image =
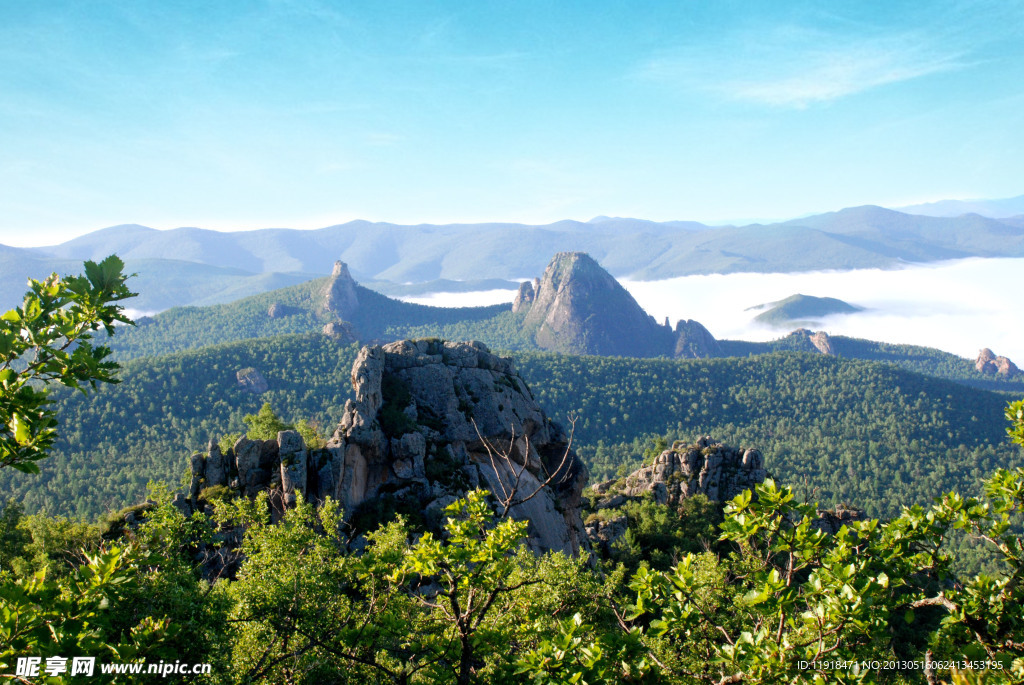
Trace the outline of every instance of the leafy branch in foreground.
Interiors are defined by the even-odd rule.
[[[734,543],[736,551],[727,559],[689,553],[671,573],[653,573],[641,568],[631,584],[637,595],[635,618],[649,623],[649,632],[688,652],[674,655],[680,666],[673,675],[689,682],[727,683],[826,682],[875,682],[880,676],[865,664],[890,663],[907,676],[914,674],[934,684],[944,672],[967,669],[986,672],[986,682],[1021,682],[1024,678],[1024,617],[1019,586],[1024,573],[1024,469],[997,471],[985,484],[986,502],[949,492],[928,509],[915,505],[890,522],[854,521],[831,536],[817,528],[815,508],[796,503],[792,491],[770,480],[736,497],[726,508],[721,539]],[[999,575],[956,578],[945,543],[957,529],[995,550],[1002,564]],[[1023,443],[1024,419],[1016,402],[1006,413],[1015,422],[1010,434]]]
[[[9,466],[27,473],[38,473],[37,461],[46,457],[56,435],[56,417],[48,408],[46,384],[57,383],[86,392],[87,386],[95,389],[97,382],[116,382],[117,364],[106,360],[111,351],[105,346],[94,347],[91,342],[94,333],[102,327],[108,335],[113,333],[115,323],[132,324],[118,302],[135,295],[125,284],[124,264],[115,254],[97,264],[87,260],[84,275],[63,277],[54,274],[42,281],[31,280],[22,305],[0,316],[0,468]]]

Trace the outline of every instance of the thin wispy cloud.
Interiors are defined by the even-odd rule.
[[[634,73],[637,78],[673,87],[713,94],[722,98],[777,107],[801,108],[850,96],[883,86],[965,68],[971,64],[965,52],[936,44],[934,34],[912,32],[873,38],[854,38],[794,27],[781,27],[762,35],[736,34],[714,45],[695,46],[658,55],[641,64]]]
[[[817,51],[804,55],[803,64],[787,66],[782,73],[765,75],[755,80],[738,79],[724,84],[717,91],[726,96],[776,106],[801,108],[817,102],[825,102],[856,94],[875,88],[961,68],[967,65],[962,54],[941,55],[903,47],[867,44]]]

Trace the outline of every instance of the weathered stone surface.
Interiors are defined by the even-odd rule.
[[[269,388],[268,382],[258,369],[250,367],[241,369],[236,372],[236,376],[239,386],[247,392],[258,395],[266,392]]]
[[[513,303],[512,311],[515,313],[529,307],[535,299],[535,290],[533,282],[529,281],[525,281],[521,284]]]
[[[499,495],[510,491],[518,476],[520,498],[533,492],[552,475],[554,480],[533,499],[510,508],[511,517],[529,520],[529,545],[537,551],[560,550],[576,555],[587,543],[578,507],[587,469],[568,448],[567,437],[546,417],[509,360],[495,356],[481,343],[450,343],[437,340],[420,340],[365,347],[358,355],[351,375],[356,398],[347,404],[344,415],[328,447],[344,451],[335,494],[350,516],[385,491],[424,511],[433,502],[450,502],[478,483]]]
[[[832,346],[830,338],[826,332],[822,331],[819,331],[809,336],[809,340],[815,348],[823,354],[833,356],[835,356],[835,352]]]
[[[199,492],[202,484],[201,482],[204,477],[206,460],[201,453],[195,453],[190,458],[190,465],[192,474],[189,493],[190,500],[194,503],[197,501]]]
[[[260,473],[260,442],[249,440],[246,436],[242,436],[236,442],[232,449],[235,458],[238,474],[238,479],[244,495],[253,495],[263,480],[265,472]]]
[[[355,288],[355,283],[345,263],[340,261],[336,261],[332,273],[331,278],[324,290],[324,310],[333,313],[340,319],[345,320],[350,319],[352,315],[358,308],[359,304]]]
[[[589,539],[602,555],[606,557],[610,556],[615,542],[624,536],[628,527],[628,517],[623,514],[608,520],[598,518],[586,524],[586,531]]]
[[[985,348],[980,351],[975,363],[975,368],[981,373],[988,375],[997,375],[1011,378],[1017,376],[1021,373],[1017,366],[1007,357],[995,355],[990,348]]]
[[[585,467],[571,450],[564,430],[546,417],[510,360],[495,355],[482,343],[451,343],[430,339],[364,347],[357,356],[350,378],[355,398],[347,402],[339,425],[324,449],[310,449],[297,431],[281,431],[275,440],[253,440],[243,435],[226,455],[211,441],[207,456],[193,456],[192,507],[196,505],[201,478],[206,477],[251,497],[264,490],[270,493],[271,517],[275,522],[300,494],[314,503],[336,498],[349,518],[373,509],[379,497],[389,498],[384,508],[397,505],[427,514],[426,519],[440,525],[442,508],[475,487],[485,487],[510,504],[509,516],[529,522],[527,544],[537,552],[556,550],[575,555],[589,546],[580,514],[581,494],[588,475]]]
[[[676,323],[675,333],[675,343],[673,357],[680,358],[698,359],[721,356],[720,344],[703,325],[694,320],[681,320]]]
[[[227,485],[227,474],[228,470],[218,445],[215,441],[211,440],[208,446],[208,455],[206,458],[205,473],[205,477],[207,485]]]
[[[564,252],[555,255],[534,290],[533,300],[523,321],[524,328],[535,330],[534,340],[542,348],[570,353],[646,357],[668,355],[674,345],[672,332],[656,323],[615,279],[587,254],[578,252]],[[519,291],[525,295],[526,285]]]
[[[349,343],[357,341],[358,337],[355,329],[351,323],[344,321],[326,323],[322,330],[323,335],[342,343]]]
[[[841,528],[853,522],[867,520],[867,516],[862,510],[848,507],[838,507],[832,510],[818,510],[817,513],[818,518],[810,523],[812,527],[823,531],[829,534],[837,534]]]
[[[267,314],[270,319],[277,319],[282,318],[300,313],[302,310],[298,308],[278,302],[274,302],[269,306]]]
[[[605,491],[612,489],[627,497],[637,497],[649,491],[658,502],[668,504],[700,493],[715,501],[726,501],[764,481],[767,476],[762,455],[756,449],[739,449],[721,444],[706,435],[691,446],[678,442],[655,458],[653,463],[637,470],[615,485],[605,485]]]
[[[296,430],[278,432],[278,452],[280,463],[280,481],[286,504],[291,505],[295,503],[295,496],[299,493],[306,494],[307,486],[307,463],[308,453],[302,437]]]

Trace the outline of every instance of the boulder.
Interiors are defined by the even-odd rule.
[[[267,381],[260,371],[252,367],[248,367],[236,371],[236,377],[239,387],[245,391],[257,395],[262,394],[268,390],[269,386]]]
[[[532,281],[526,281],[521,284],[513,303],[512,311],[515,313],[527,308],[531,305],[535,298],[535,289]]]
[[[675,341],[673,356],[679,358],[700,359],[721,356],[721,347],[719,343],[703,325],[694,320],[679,320],[674,331]]]
[[[299,308],[295,307],[278,302],[273,302],[268,309],[267,316],[272,319],[278,319],[283,318],[297,314],[303,311]]]
[[[351,377],[356,399],[348,402],[338,428],[327,447],[344,453],[335,492],[348,516],[367,509],[379,496],[401,499],[416,510],[425,511],[432,502],[450,502],[478,483],[503,499],[519,482],[517,496],[512,498],[511,517],[529,521],[528,544],[536,551],[558,550],[575,555],[588,546],[580,514],[580,497],[588,472],[568,446],[568,438],[558,426],[548,420],[510,360],[495,356],[482,342],[454,343],[431,339],[364,347],[356,358]],[[518,502],[537,489],[539,494],[525,502]]]
[[[349,343],[356,342],[358,337],[354,327],[351,323],[344,321],[334,321],[326,324],[322,330],[323,335],[342,343]]]
[[[814,347],[821,353],[826,355],[835,356],[835,352],[832,346],[830,337],[823,331],[819,331],[809,335],[809,340]]]
[[[980,352],[975,362],[975,367],[980,373],[988,375],[997,375],[1009,378],[1013,378],[1020,374],[1020,371],[1012,361],[1006,357],[995,355],[991,349],[987,348],[983,348]]]
[[[683,498],[703,494],[712,500],[724,502],[764,481],[767,476],[762,455],[758,450],[737,448],[724,445],[705,435],[692,446],[677,441],[673,446],[656,457],[651,464],[634,471],[616,486],[606,487],[606,491],[615,490],[619,496],[638,497],[649,492],[658,503],[674,504]],[[608,508],[618,497],[612,497],[607,504],[599,503],[597,508]]]

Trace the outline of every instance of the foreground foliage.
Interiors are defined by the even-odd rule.
[[[96,388],[98,382],[117,382],[114,375],[117,365],[107,359],[111,351],[105,346],[93,347],[91,341],[95,332],[102,328],[109,336],[115,323],[131,323],[117,302],[135,295],[125,285],[122,260],[113,255],[99,263],[85,262],[85,275],[64,277],[53,274],[43,281],[31,280],[22,305],[0,316],[0,468],[9,467],[28,473],[39,473],[37,461],[46,457],[56,435],[56,418],[45,388],[47,384],[56,383],[85,392],[86,387]]]

